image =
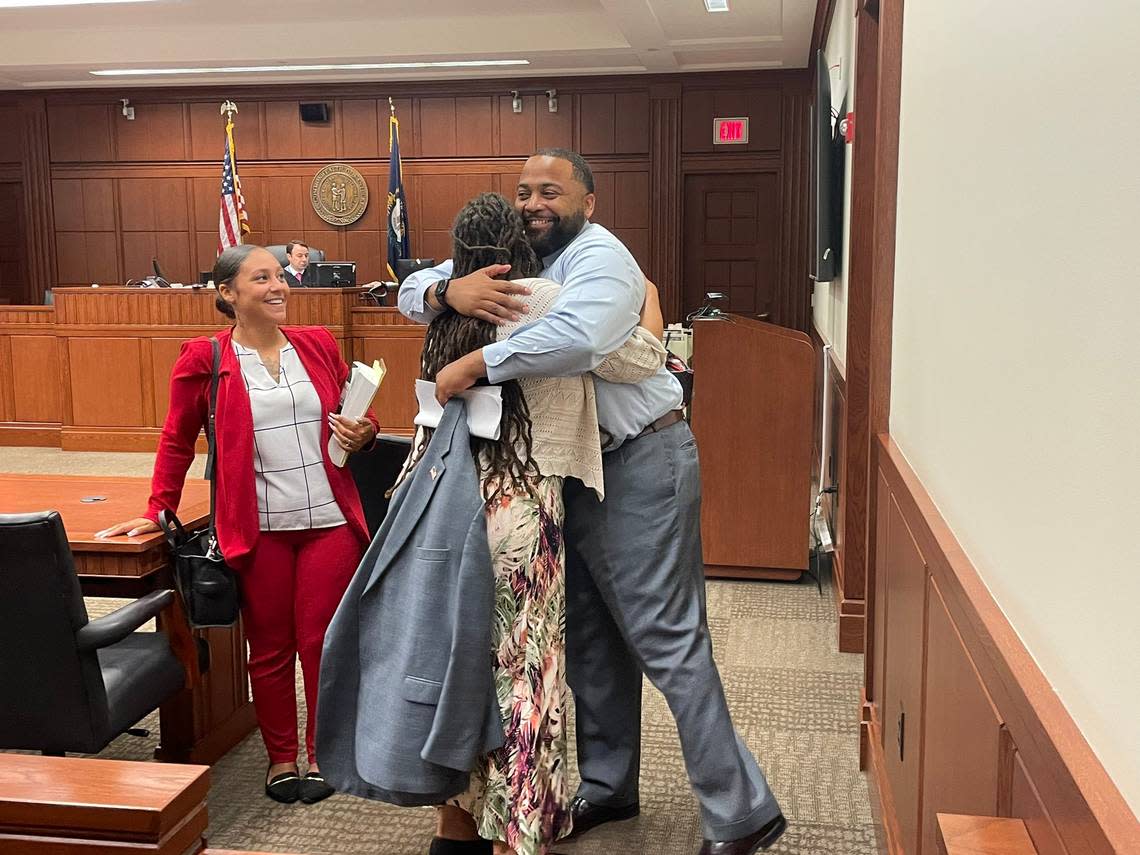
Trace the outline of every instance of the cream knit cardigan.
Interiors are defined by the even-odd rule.
[[[529,409],[532,426],[532,458],[542,476],[575,477],[594,490],[600,499],[604,498],[602,451],[593,378],[590,373],[578,376],[546,378],[531,377],[519,379]],[[666,350],[660,341],[646,329],[639,326],[622,347],[606,356],[593,373],[606,381],[618,383],[635,383],[655,374],[666,361]],[[505,339],[522,326],[545,314],[558,296],[561,287],[550,280],[535,278],[517,281],[531,288],[532,294],[522,298],[531,309],[521,320],[500,326],[497,333],[499,340]]]

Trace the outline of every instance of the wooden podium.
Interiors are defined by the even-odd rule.
[[[693,323],[694,391],[690,422],[698,443],[702,477],[702,538],[706,575],[713,577],[795,580],[808,568],[813,436],[814,352],[808,335],[741,316],[727,314]]]

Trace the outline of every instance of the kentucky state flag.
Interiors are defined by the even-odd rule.
[[[407,209],[402,178],[402,169],[399,148],[399,125],[393,109],[390,119],[390,169],[387,202],[387,264],[388,274],[394,282],[397,278],[395,268],[397,259],[410,258]]]

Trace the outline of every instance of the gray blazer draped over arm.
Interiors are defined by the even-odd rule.
[[[393,498],[387,517],[364,557],[326,633],[321,664],[317,722],[317,754],[323,776],[336,790],[399,805],[436,805],[466,790],[475,758],[503,745],[502,725],[492,677],[491,629],[494,603],[494,581],[479,477],[472,457],[463,400],[452,399],[421,460]]]

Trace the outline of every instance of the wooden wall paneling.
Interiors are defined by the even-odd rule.
[[[80,426],[134,426],[146,424],[149,419],[143,403],[142,386],[151,379],[143,373],[138,339],[101,337],[95,338],[73,338],[66,338],[64,351],[70,368],[70,397],[73,409],[71,425]],[[107,378],[115,378],[115,394],[109,394]]]
[[[344,99],[337,102],[334,115],[341,138],[340,148],[341,156],[348,159],[361,158],[373,159],[383,157],[387,152],[388,104],[384,101],[384,109],[381,114],[376,99]]]
[[[878,21],[864,10],[857,18],[856,96],[861,126],[853,144],[851,219],[849,249],[846,263],[848,274],[848,307],[846,356],[848,401],[848,431],[844,464],[846,477],[838,498],[844,508],[844,558],[843,599],[861,600],[877,586],[869,579],[870,567],[869,548],[871,470],[871,449],[874,436],[870,423],[872,283],[874,252],[875,143],[876,109],[878,98]]]
[[[493,133],[493,114],[494,100],[489,96],[455,98],[455,154],[459,156],[478,157],[494,152]]]
[[[682,150],[686,154],[715,151],[742,153],[780,150],[782,137],[781,116],[781,88],[776,86],[756,86],[727,89],[686,89],[683,98]],[[713,119],[730,117],[749,117],[749,142],[743,145],[721,146],[713,143]]]
[[[594,171],[595,185],[595,209],[591,220],[611,230],[615,228],[616,206],[616,183],[615,173],[608,171]]]
[[[122,178],[117,181],[120,199],[121,225],[123,231],[187,231],[189,226],[187,219],[186,183],[184,178]]]
[[[220,166],[224,153],[224,118],[220,113],[220,103],[196,101],[188,105],[188,118],[191,142],[189,155],[191,160],[217,162]],[[239,121],[246,118],[239,105]],[[249,152],[241,152],[248,157]]]
[[[453,157],[457,154],[456,139],[456,98],[417,98],[419,118],[420,155],[424,157]],[[401,133],[401,153],[403,157],[403,134]],[[404,128],[401,122],[401,132]]]
[[[186,134],[186,117],[182,103],[144,103],[135,103],[135,120],[129,120],[112,107],[110,120],[115,137],[115,160],[120,161],[185,161],[188,157],[185,140]]]
[[[931,577],[928,589],[925,692],[929,700],[924,709],[924,731],[927,735],[922,756],[922,853],[934,853],[937,845],[937,813],[947,813],[992,816],[998,813],[1000,739],[1002,721],[950,616],[936,581]]]
[[[890,552],[885,547],[876,555],[876,567],[873,582],[874,586],[873,613],[867,617],[873,630],[867,632],[868,647],[866,668],[874,677],[864,684],[864,701],[875,707],[879,721],[885,721],[886,713],[883,708],[886,687],[890,677],[886,668],[887,632],[891,603],[887,593],[887,584],[889,573]],[[886,477],[880,468],[876,474],[877,482],[882,510],[877,515],[874,521],[880,543],[889,545],[891,516],[886,509],[891,507],[891,491]],[[868,756],[865,745],[861,750],[861,757]],[[863,731],[860,740],[866,740],[867,734]],[[840,556],[845,555],[845,547]]]
[[[153,394],[153,410],[148,424],[159,427],[163,425],[169,408],[169,386],[172,369],[186,338],[174,338],[156,337],[150,340],[149,364],[145,369],[152,380]]]
[[[811,102],[810,77],[806,73],[793,85],[785,86],[782,101],[782,124],[784,137],[782,147],[782,186],[779,225],[781,237],[778,268],[781,284],[777,291],[778,307],[776,314],[786,325],[796,329],[805,329],[811,324],[811,303],[812,283],[809,276],[811,250],[810,233],[810,106]]]
[[[611,93],[588,93],[580,95],[579,129],[579,150],[584,155],[614,154],[616,150],[615,137],[616,116],[615,95]]]
[[[1080,732],[1076,724],[1002,612],[919,479],[889,435],[876,437],[876,462],[889,483],[892,511],[898,505],[925,555],[934,557],[928,563],[949,615],[994,706],[998,711],[1024,768],[1024,777],[1032,782],[1064,848],[1073,855],[1109,855],[1120,852],[1140,851],[1140,823]],[[896,640],[892,634],[895,599],[887,593],[886,686],[879,694],[889,697],[897,677],[891,659]],[[1014,789],[1017,763],[1012,761],[1001,763],[1011,781],[1001,783],[1002,789]],[[957,704],[957,698],[937,698],[929,691],[925,703]],[[1026,795],[1004,797],[1001,806],[1025,802]],[[889,562],[888,589],[892,583],[893,562]],[[893,535],[888,535],[888,550],[892,549]]]
[[[11,422],[15,420],[16,403],[13,389],[14,385],[11,352],[11,336],[0,333],[0,421]]]
[[[52,182],[53,209],[56,228],[62,231],[81,231],[86,230],[83,187],[84,183],[83,179],[58,179]]]
[[[215,100],[189,102],[190,159],[196,161],[209,161],[218,164],[219,175],[225,147],[225,118],[220,111],[221,103],[226,99],[219,97]],[[266,148],[262,142],[262,102],[251,100],[241,100],[237,105],[239,110],[234,119],[234,144],[240,172],[243,163],[264,158]]]
[[[399,123],[401,159],[422,156],[419,147],[420,132],[418,125],[419,99],[393,97],[393,106]],[[388,104],[387,96],[382,96],[378,101],[378,116],[381,160],[390,156],[389,139],[391,109]]]
[[[303,179],[293,174],[263,178],[265,193],[265,203],[262,209],[262,218],[266,223],[268,244],[284,243],[292,238],[301,236],[306,227],[306,208],[311,209]],[[251,219],[254,213],[250,210]]]
[[[1037,851],[1038,855],[1070,855],[1068,851],[1061,840],[1053,821],[1043,803],[1040,795],[1019,754],[1014,750],[1010,770],[1010,774],[1008,816],[1022,819]]]
[[[302,157],[301,126],[298,101],[265,101],[264,106],[264,117],[267,145],[265,154],[268,159],[275,160],[297,159]],[[235,139],[235,148],[239,145]]]
[[[536,128],[534,149],[526,155],[543,148],[562,148],[575,149],[573,134],[575,114],[575,97],[559,96],[558,112],[554,113],[549,112],[546,96],[536,96]]]
[[[473,173],[454,175],[417,175],[415,184],[420,203],[418,234],[416,224],[412,222],[413,236],[412,254],[417,257],[433,257],[441,260],[451,257],[451,243],[450,230],[456,215],[462,206],[479,193],[494,190],[495,176],[489,173]]]
[[[56,338],[49,335],[14,335],[9,338],[10,343],[13,399],[13,415],[15,421],[57,423],[61,422],[61,401],[60,388],[56,379],[59,373],[59,361]]]
[[[51,163],[68,162],[107,162],[113,160],[111,118],[111,107],[106,104],[53,103],[46,106],[48,125],[44,138],[49,142]]]
[[[681,86],[677,84],[657,84],[650,89],[650,131],[651,137],[650,177],[654,191],[649,208],[650,216],[650,258],[647,272],[659,287],[662,308],[666,323],[682,321],[682,205],[683,201],[680,140],[681,128]]]
[[[0,303],[6,302],[17,304],[27,301],[31,292],[29,287],[27,269],[25,224],[26,214],[22,181],[0,182]]]
[[[84,227],[86,231],[113,231],[116,227],[116,214],[115,183],[110,179],[101,178],[97,179],[84,179],[82,183]]]
[[[650,123],[650,103],[648,91],[617,93],[614,98],[613,152],[625,154],[645,154],[649,153]]]
[[[497,110],[500,129],[498,155],[516,155],[527,157],[537,149],[537,109],[546,110],[546,101],[543,97],[540,106],[538,97],[531,95],[521,96],[523,109],[521,113],[513,113],[513,98],[508,94],[497,99]]]
[[[301,157],[308,159],[326,160],[331,161],[337,159],[339,151],[337,144],[337,126],[340,121],[338,105],[334,100],[323,98],[306,99],[306,102],[326,102],[329,114],[328,120],[324,122],[313,122],[299,121]],[[293,106],[299,115],[300,100]]]
[[[49,115],[46,102],[38,97],[21,99],[18,113],[23,153],[23,168],[21,178],[25,217],[26,272],[25,299],[32,304],[42,304],[44,292],[56,283],[56,253],[54,217],[51,199],[51,153],[49,147]]]
[[[0,163],[6,163],[17,164],[23,161],[23,142],[21,132],[21,126],[19,122],[8,121],[0,124]],[[18,111],[18,104],[14,102],[6,102],[0,105],[0,109],[4,109],[4,114],[9,116],[16,115]]]
[[[921,756],[923,739],[923,676],[926,614],[926,561],[898,504],[892,497],[889,511],[885,592],[887,600],[885,670],[890,676],[885,686],[880,707],[882,726],[884,766],[896,809],[904,850],[908,853],[919,853],[920,815]]]

